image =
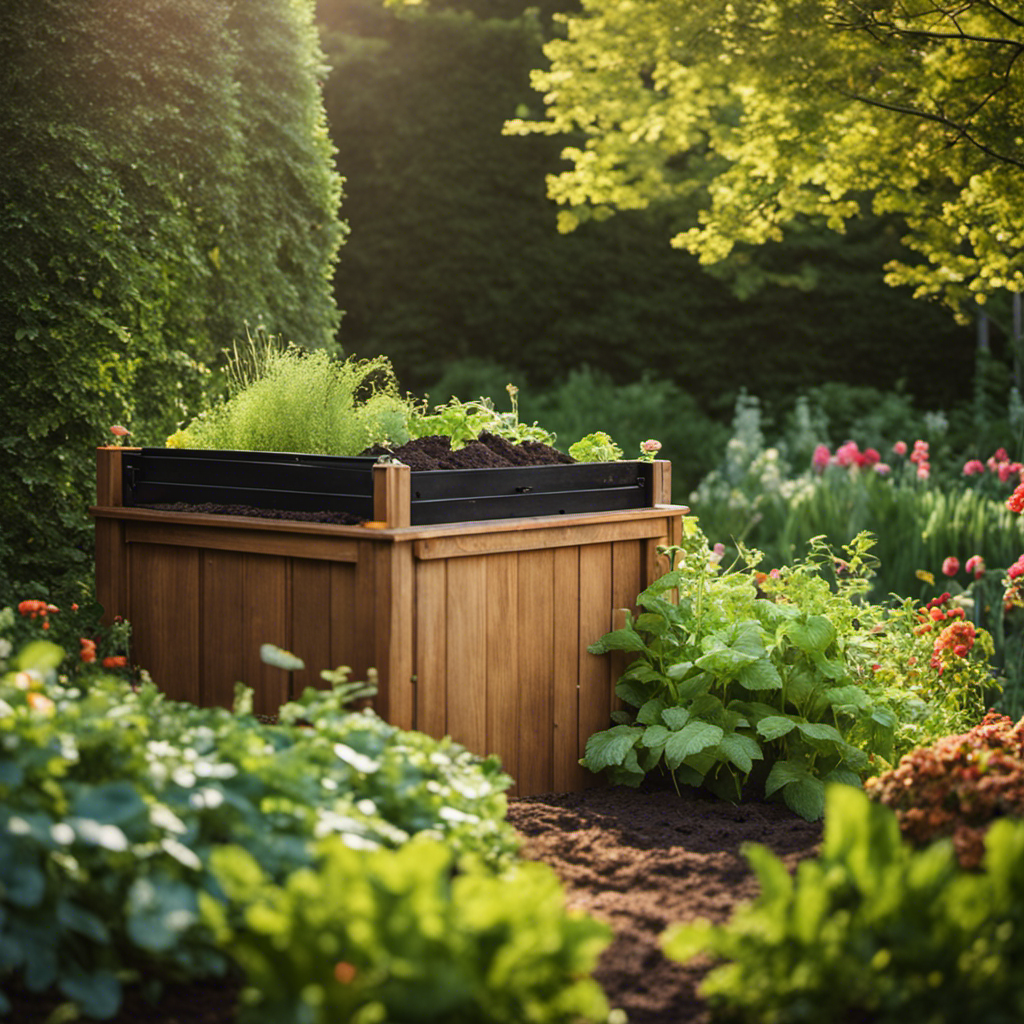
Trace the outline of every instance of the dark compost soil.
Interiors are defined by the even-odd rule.
[[[595,975],[613,1006],[625,1009],[631,1024],[708,1024],[710,1012],[695,991],[709,964],[678,965],[660,954],[659,937],[670,923],[701,917],[723,922],[737,903],[756,896],[756,884],[739,849],[746,842],[764,843],[793,867],[802,858],[818,852],[821,826],[805,822],[780,805],[755,803],[733,806],[689,790],[679,796],[671,789],[633,790],[598,786],[581,793],[546,795],[510,800],[509,820],[525,839],[524,856],[552,865],[566,887],[567,903],[610,923],[616,938],[603,955]],[[233,1024],[236,988],[224,983],[168,989],[157,1006],[148,1005],[138,994],[130,993],[113,1024]],[[18,997],[9,1020],[13,1024],[44,1024],[54,1000]]]

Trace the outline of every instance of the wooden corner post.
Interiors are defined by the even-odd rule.
[[[411,523],[410,512],[411,490],[411,472],[409,466],[399,463],[373,465],[373,487],[374,519],[388,528],[408,527]]]
[[[104,608],[103,621],[108,624],[118,615],[127,617],[127,584],[128,576],[127,553],[123,523],[115,519],[95,519],[95,579],[97,600]],[[96,449],[96,505],[105,508],[123,506],[122,469],[122,457],[125,452],[136,451],[140,449],[115,446],[105,446]]]

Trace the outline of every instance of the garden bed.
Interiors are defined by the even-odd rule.
[[[723,922],[738,902],[756,896],[756,884],[739,849],[744,842],[765,843],[792,868],[798,860],[817,852],[822,827],[800,819],[780,805],[752,802],[735,807],[688,789],[680,797],[671,789],[600,788],[573,794],[542,795],[510,801],[509,820],[526,839],[525,856],[551,864],[565,885],[569,904],[609,922],[616,933],[595,974],[612,1005],[626,1010],[630,1024],[708,1024],[710,1011],[694,990],[708,967],[706,960],[684,966],[666,959],[660,952],[659,939],[667,924],[700,917]],[[152,1007],[134,993],[111,1024],[234,1024],[235,987],[215,984],[168,990],[159,1006]],[[50,1001],[17,999],[12,1020],[20,1024],[45,1024],[55,1003]]]
[[[591,779],[578,763],[588,737],[609,725],[620,662],[587,653],[587,647],[614,626],[642,590],[668,568],[657,548],[679,541],[683,507],[670,505],[670,464],[624,463],[634,480],[641,471],[652,487],[642,507],[421,526],[410,525],[411,470],[405,465],[369,465],[374,521],[358,526],[134,508],[123,505],[124,465],[136,452],[111,447],[98,452],[97,545],[97,594],[109,618],[120,614],[133,624],[132,660],[148,671],[170,697],[203,705],[230,706],[239,679],[255,689],[255,712],[270,716],[307,686],[320,686],[319,670],[348,664],[358,680],[372,666],[378,673],[377,713],[396,726],[453,738],[479,755],[496,754],[517,783],[519,794],[581,790]],[[308,668],[289,673],[260,662],[260,647],[267,642],[295,652]],[[588,470],[582,465],[450,471],[443,476]]]

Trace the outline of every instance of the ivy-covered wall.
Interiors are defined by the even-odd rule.
[[[340,191],[319,90],[324,71],[310,0],[6,0],[0,42],[0,347],[5,360],[0,380],[0,604],[31,583],[36,597],[63,574],[82,575],[91,557],[88,507],[94,472],[91,450],[109,440],[108,426],[122,422],[141,443],[159,443],[200,399],[204,364],[256,323],[307,344],[332,344],[339,318],[330,283],[343,228],[338,218]]]

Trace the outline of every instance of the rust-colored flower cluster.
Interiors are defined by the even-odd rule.
[[[59,613],[59,608],[42,600],[24,600],[18,604],[18,612],[23,616],[32,619],[42,619],[41,625],[44,630],[50,629],[50,623],[47,616]]]
[[[917,845],[925,845],[938,838],[951,837],[960,865],[973,869],[980,865],[984,850],[984,837],[990,823],[1000,817],[1024,817],[1024,718],[1016,724],[1007,717],[990,711],[980,724],[966,733],[942,738],[931,747],[921,748],[903,757],[897,767],[864,783],[869,797],[894,809],[904,837]]]
[[[914,628],[914,635],[921,636],[939,630],[933,645],[931,666],[941,674],[953,658],[966,658],[975,644],[977,633],[973,624],[966,620],[964,608],[950,606],[951,594],[946,592],[931,600],[917,612],[919,625]]]

